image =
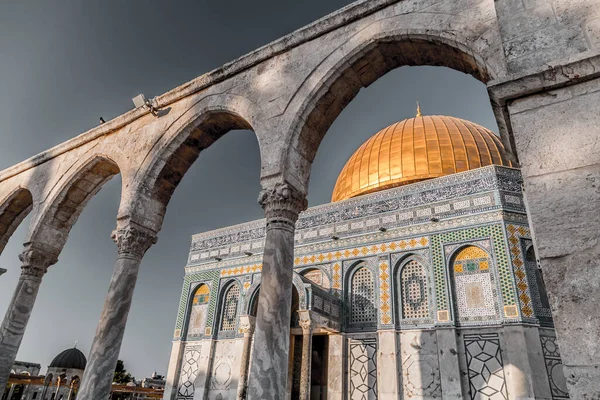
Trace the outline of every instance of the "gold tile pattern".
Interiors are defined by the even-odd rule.
[[[391,302],[391,284],[389,280],[390,278],[390,267],[387,261],[381,260],[379,266],[380,300],[379,308],[380,310],[380,323],[383,325],[387,325],[392,322],[391,311],[392,310],[390,300]]]
[[[534,318],[533,304],[529,293],[529,289],[526,276],[524,257],[521,245],[521,238],[531,238],[529,227],[511,224],[507,225],[509,247],[509,251],[512,261],[518,294],[519,299],[523,316],[529,318]]]
[[[408,250],[425,247],[429,245],[429,239],[426,237],[419,237],[410,239],[401,240],[366,246],[335,250],[329,252],[305,255],[296,257],[294,261],[295,266],[309,265],[324,262],[338,261],[351,258],[376,255],[391,252]],[[334,282],[335,285],[335,277]]]
[[[416,116],[388,126],[370,138],[351,156],[338,177],[332,196],[332,202],[338,201],[377,191],[490,165],[512,166],[501,142],[493,132],[472,122],[448,116]]]

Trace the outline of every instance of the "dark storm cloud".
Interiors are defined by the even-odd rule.
[[[4,2],[0,3],[0,168],[5,168],[93,127],[102,115],[107,120],[132,108],[131,98],[141,92],[151,97],[166,91],[349,3],[341,0],[263,1],[86,1],[34,1]],[[199,157],[172,198],[158,242],[145,256],[121,352],[127,366],[139,379],[155,371],[165,374],[189,242],[192,234],[262,217],[262,210],[255,204],[259,188],[259,149],[253,133],[239,131],[227,135]],[[117,249],[110,239],[119,202],[121,180],[117,177],[107,184],[82,213],[57,264],[47,273],[17,359],[48,364],[53,356],[76,341],[84,352],[88,353],[112,272]],[[329,130],[316,157],[311,180],[309,199],[311,206],[328,202],[338,173],[350,155],[368,136],[399,119],[415,116],[415,100],[420,100],[425,114],[447,114],[469,119],[495,130],[495,124],[483,85],[468,76],[441,68],[405,68],[394,71],[360,93]],[[10,271],[0,278],[0,314],[6,309],[19,275],[18,255],[25,234],[27,219],[15,234],[0,259],[0,265]]]

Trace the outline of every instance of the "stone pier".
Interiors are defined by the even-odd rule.
[[[294,242],[295,223],[300,212],[307,208],[307,202],[303,194],[288,184],[278,184],[274,187],[262,191],[258,201],[265,210],[266,222],[266,236],[263,261],[261,286],[255,332],[253,353],[248,390],[248,400],[277,400],[285,398],[288,372],[288,361],[291,309]]]
[[[118,255],[114,271],[111,280],[108,293],[94,339],[78,396],[82,400],[108,399],[118,358],[139,269],[142,258],[145,253],[156,241],[156,235],[142,228],[132,225],[120,228],[113,232],[113,236],[118,248]]]
[[[240,317],[240,332],[243,332],[244,336],[243,348],[241,357],[239,378],[237,396],[237,400],[243,400],[246,398],[251,351],[252,350],[251,346],[252,344],[255,326],[255,317],[251,315],[245,315]]]
[[[8,308],[0,329],[0,387],[4,388],[7,384],[11,369],[14,362],[29,320],[44,275],[49,267],[58,261],[57,252],[29,242],[19,257],[22,263],[22,270],[17,287]]]

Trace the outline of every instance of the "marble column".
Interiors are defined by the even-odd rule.
[[[244,338],[238,385],[237,398],[239,400],[244,400],[246,396],[248,377],[248,371],[250,363],[250,357],[252,341],[255,325],[255,317],[250,315],[245,315],[240,317],[240,331],[244,333]]]
[[[333,334],[328,336],[328,353],[327,396],[328,400],[344,400],[344,367],[346,363],[346,360],[344,352],[345,344],[345,337],[341,334]]]
[[[463,399],[459,358],[460,357],[456,331],[455,327],[436,327],[435,331],[437,342],[439,365],[440,381],[443,392],[443,399]]]
[[[299,311],[300,315],[300,324],[303,333],[302,348],[301,373],[300,378],[300,400],[310,400],[311,386],[311,373],[312,351],[312,346],[313,324],[310,315],[310,311],[306,311]]]
[[[377,396],[378,400],[395,400],[399,398],[402,391],[400,386],[398,370],[399,360],[399,346],[396,330],[388,330],[386,331],[378,331],[377,370],[377,385],[378,394]]]
[[[0,387],[5,387],[27,326],[39,289],[42,279],[48,268],[58,261],[58,252],[36,244],[28,243],[19,257],[22,263],[22,271],[15,292],[9,305],[4,319],[0,328]]]
[[[299,213],[307,208],[307,202],[303,193],[287,184],[278,184],[273,187],[262,191],[258,201],[265,210],[266,222],[266,236],[263,260],[261,284],[255,330],[253,358],[251,365],[248,392],[248,400],[277,400],[285,398],[288,370],[288,354],[289,350],[293,263],[295,226]]]
[[[78,395],[78,400],[88,400],[105,399],[109,397],[115,369],[131,304],[141,260],[146,251],[157,241],[155,233],[137,226],[130,225],[117,229],[112,235],[118,247],[118,256],[101,316],[92,345]]]

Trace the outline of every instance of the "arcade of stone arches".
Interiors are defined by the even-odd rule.
[[[148,249],[156,242],[168,202],[184,174],[202,151],[232,129],[253,129],[261,149],[261,202],[267,220],[262,222],[262,254],[252,253],[262,267],[260,292],[252,345],[253,361],[249,361],[247,399],[281,399],[289,380],[290,325],[294,275],[294,234],[305,229],[296,222],[307,206],[306,197],[312,162],[326,130],[358,92],[392,69],[405,65],[441,65],[467,73],[486,83],[508,159],[520,166],[520,178],[525,188],[528,218],[525,222],[523,193],[490,176],[498,184],[488,204],[511,215],[488,217],[512,226],[531,224],[553,314],[570,396],[600,396],[599,348],[597,323],[576,331],[582,321],[597,321],[598,249],[599,206],[597,188],[600,161],[596,149],[600,119],[593,106],[600,102],[600,83],[594,71],[600,69],[600,29],[595,19],[600,12],[593,2],[554,0],[551,8],[545,0],[510,2],[451,0],[416,2],[401,0],[362,0],[241,58],[152,100],[152,109],[142,106],[0,173],[0,252],[27,214],[31,220],[21,256],[22,273],[0,330],[0,387],[6,383],[44,276],[58,260],[70,230],[89,201],[113,175],[122,174],[123,190],[114,237],[119,252],[102,315],[82,379],[79,399],[107,398],[119,352],[141,260]],[[471,261],[452,271],[455,279],[463,280],[472,296],[465,303],[493,312],[485,288],[496,287],[502,302],[492,308],[503,318],[519,318],[529,313],[525,299],[541,298],[530,289],[543,281],[528,278],[518,249],[524,235],[507,232],[505,265],[511,265],[515,273],[512,295],[504,269],[495,276]],[[447,209],[413,210],[412,221],[428,218],[463,229],[461,212],[446,220],[455,209],[450,198]],[[454,318],[443,275],[436,271],[433,297],[437,303],[436,321]],[[378,345],[390,339],[383,336],[350,343],[343,353],[356,358],[372,360]],[[339,303],[316,285],[310,289],[323,294],[323,323],[330,331],[348,320],[335,321],[330,311]],[[501,350],[501,341],[481,334],[463,340],[466,351],[484,341]],[[351,303],[364,308],[360,318],[371,319],[367,293]],[[399,213],[392,224],[383,223],[384,216],[378,217],[383,229],[406,229]],[[416,279],[403,304],[420,303]],[[334,237],[340,245],[347,237],[337,224],[332,233],[316,237]],[[527,379],[518,396],[535,397],[535,387]],[[330,273],[333,290],[346,284],[335,278],[334,261]],[[487,203],[476,203],[468,194],[468,207],[485,209]],[[363,287],[369,275],[361,272],[357,285]],[[433,261],[446,256],[442,250],[431,255]],[[471,274],[489,277],[489,283],[472,278]],[[366,368],[369,376],[383,371]],[[523,32],[522,18],[531,20]],[[369,234],[386,235],[372,227]],[[500,362],[497,351],[490,358]],[[225,265],[234,261],[221,256]],[[204,315],[196,316],[201,327]],[[306,226],[319,224],[312,218]],[[510,176],[502,170],[496,176]],[[420,268],[413,264],[416,277]]]

